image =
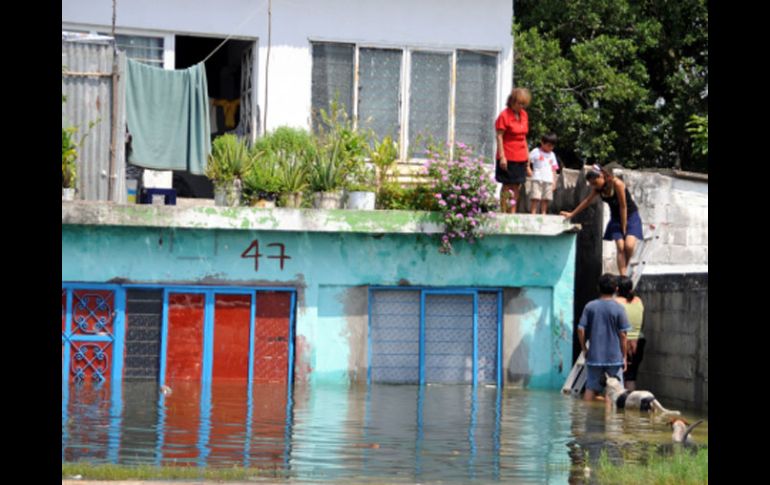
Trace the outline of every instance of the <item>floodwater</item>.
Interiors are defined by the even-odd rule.
[[[332,386],[296,386],[288,396],[285,384],[254,384],[251,394],[243,383],[215,384],[209,388],[190,382],[169,383],[171,394],[163,395],[155,383],[124,383],[120,393],[88,385],[66,388],[62,403],[62,461],[104,463],[223,467],[242,466],[262,468],[273,480],[349,482],[445,482],[582,483],[585,452],[594,460],[600,449],[607,449],[611,458],[626,454],[626,460],[635,461],[634,451],[671,443],[670,427],[645,413],[607,411],[603,403],[586,403],[555,391],[524,390],[481,386],[475,391],[468,385],[377,385],[356,387]],[[704,422],[692,433],[699,444],[708,442],[708,422]],[[691,423],[700,416],[684,412]]]

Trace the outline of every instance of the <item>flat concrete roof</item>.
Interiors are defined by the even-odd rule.
[[[271,208],[202,206],[190,207],[130,204],[126,205],[100,201],[62,201],[62,225],[150,227],[197,229],[251,230],[304,232],[394,233],[399,234],[420,233],[431,234],[443,232],[442,218],[438,212],[375,210],[371,211]],[[538,215],[522,214],[508,215],[496,214],[493,220],[497,227],[489,228],[485,233],[489,235],[511,235],[554,236],[568,232],[578,232],[580,224],[574,224],[557,215]]]

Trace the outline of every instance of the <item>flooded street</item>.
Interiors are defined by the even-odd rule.
[[[514,481],[518,483],[580,483],[585,452],[597,457],[600,449],[607,449],[610,457],[624,455],[633,462],[647,447],[671,443],[671,430],[665,423],[642,413],[606,413],[604,403],[585,403],[554,391],[503,389],[457,385],[436,386],[378,385],[347,388],[342,386],[296,386],[293,395],[287,396],[285,385],[255,384],[250,394],[244,383],[218,384],[202,389],[199,383],[181,382],[169,383],[170,392],[163,394],[154,383],[124,383],[121,400],[112,399],[105,389],[71,386],[62,404],[62,461],[73,462],[222,467],[241,466],[263,468],[269,477],[302,481],[306,480],[404,482],[427,481]],[[708,425],[706,421],[693,431],[697,443],[707,443]],[[700,417],[684,412],[690,422]]]

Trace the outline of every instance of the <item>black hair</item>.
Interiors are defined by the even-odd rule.
[[[586,173],[585,177],[587,181],[591,181],[599,177],[599,176],[603,176],[607,181],[612,181],[613,177],[610,173],[598,164],[593,164],[590,168],[588,172]]]
[[[599,286],[599,290],[602,295],[610,295],[614,294],[617,288],[617,279],[615,275],[609,273],[605,273],[600,276],[598,286]]]
[[[618,277],[617,286],[618,284],[618,295],[626,298],[629,302],[635,298],[635,295],[633,291],[633,282],[631,278],[627,276],[623,275]]]
[[[557,135],[554,133],[549,133],[541,137],[541,143],[548,143],[554,145],[555,145],[558,139]]]

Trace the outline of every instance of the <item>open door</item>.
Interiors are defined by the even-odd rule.
[[[241,58],[241,75],[240,122],[239,124],[243,129],[251,143],[255,143],[257,134],[259,130],[258,121],[256,88],[256,50],[256,40],[252,45],[243,51]]]

